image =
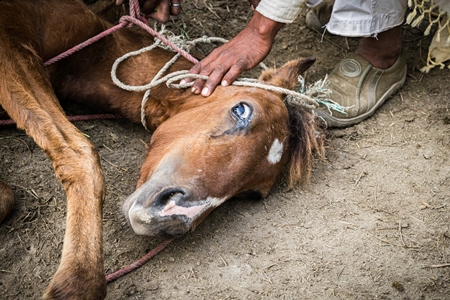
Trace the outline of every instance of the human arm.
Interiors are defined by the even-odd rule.
[[[235,37],[225,44],[215,49],[205,58],[191,68],[189,72],[193,74],[207,75],[210,78],[205,82],[202,80],[196,80],[192,87],[192,91],[197,94],[201,92],[203,96],[208,96],[212,93],[219,83],[224,86],[229,85],[244,71],[252,68],[262,61],[269,53],[276,35],[284,24],[269,19],[256,11],[247,26]]]
[[[248,25],[235,37],[227,43],[216,49],[200,62],[190,69],[189,73],[210,76],[206,82],[199,79],[195,81],[192,90],[195,93],[200,93],[205,96],[209,96],[219,84],[226,86],[230,84],[244,71],[252,68],[262,61],[270,52],[275,36],[284,24],[293,22],[299,13],[304,0],[248,0],[252,8],[256,10]],[[186,82],[192,81],[187,78]]]

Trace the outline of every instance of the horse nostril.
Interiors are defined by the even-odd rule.
[[[157,196],[155,200],[154,205],[161,208],[165,206],[169,201],[169,200],[173,200],[176,204],[178,200],[186,198],[188,193],[184,190],[180,188],[167,188],[160,192]]]

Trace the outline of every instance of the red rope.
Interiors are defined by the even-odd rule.
[[[0,126],[8,126],[17,124],[13,121],[14,120],[9,119],[5,120],[0,120]]]
[[[187,52],[180,48],[153,29],[149,27],[145,18],[140,17],[140,12],[139,5],[137,0],[130,0],[130,16],[124,16],[120,18],[120,23],[81,43],[73,47],[51,59],[50,59],[43,64],[46,66],[48,66],[78,51],[123,27],[124,27],[132,23],[139,26],[148,32],[179,53],[184,57],[195,64],[199,61]]]
[[[104,119],[119,119],[124,118],[120,115],[116,114],[93,114],[89,115],[83,115],[67,116],[67,119],[72,122],[77,121],[86,121]],[[15,125],[16,124],[14,120],[10,119],[6,119],[4,120],[0,120],[0,127],[5,126]]]
[[[184,50],[180,48],[153,29],[143,22],[137,19],[130,16],[124,16],[120,19],[124,22],[130,23],[134,23],[160,40],[165,44],[170,47],[177,52],[190,61],[195,64],[198,63],[198,60],[194,58],[194,57]]]
[[[108,35],[127,25],[128,23],[123,22],[116,25],[85,41],[75,46],[56,56],[44,62],[44,66],[48,66],[62,59],[67,57],[76,52],[95,42]]]
[[[103,119],[119,119],[124,118],[120,115],[116,114],[92,114],[88,115],[81,115],[67,116],[68,120],[72,122],[75,121],[85,121]]]
[[[170,244],[173,240],[174,239],[170,239],[163,242],[148,253],[140,259],[125,267],[111,274],[106,276],[106,282],[108,283],[113,281],[124,275],[125,275],[138,268],[144,264],[156,255]]]

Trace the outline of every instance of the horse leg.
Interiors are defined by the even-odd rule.
[[[14,201],[14,195],[12,190],[5,182],[0,179],[0,224],[4,221],[11,211],[13,207]]]
[[[5,39],[0,47],[0,53],[5,53],[7,57],[2,57],[0,65],[0,98],[0,103],[17,125],[26,131],[44,151],[50,159],[57,177],[65,189],[67,200],[67,211],[66,228],[60,265],[43,297],[47,299],[103,299],[106,294],[106,283],[103,266],[102,219],[102,207],[104,196],[105,184],[98,153],[92,143],[68,121],[53,91],[40,59],[33,50],[25,46],[6,47],[9,40]]]

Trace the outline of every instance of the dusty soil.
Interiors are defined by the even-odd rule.
[[[419,30],[404,26],[405,53],[408,64],[408,76],[404,88],[384,105],[373,117],[359,125],[341,130],[329,130],[329,144],[325,160],[317,162],[308,188],[288,190],[282,180],[268,197],[262,201],[232,200],[213,212],[195,231],[176,240],[155,258],[136,271],[108,285],[108,299],[450,299],[450,215],[449,211],[450,183],[450,107],[449,70],[434,70],[426,76],[418,71],[422,65],[431,38],[424,38]],[[0,130],[0,168],[2,178],[11,184],[16,195],[16,204],[12,215],[0,227],[0,299],[38,299],[59,264],[65,223],[65,196],[46,156],[23,132],[10,128]],[[107,196],[104,214],[105,267],[107,274],[132,262],[160,243],[162,239],[136,236],[124,221],[120,211],[120,203],[133,191],[149,134],[142,128],[121,119],[75,123],[99,149],[107,182]],[[286,26],[279,35],[275,47],[265,63],[274,67],[299,56],[314,55],[318,60],[306,76],[310,82],[321,78],[332,69],[348,50],[354,48],[356,40],[326,35],[322,41],[321,35],[308,29],[302,16],[293,24]],[[246,1],[241,2],[185,0],[183,15],[174,20],[173,29],[183,29],[190,39],[205,35],[230,38],[243,28],[251,13]]]

